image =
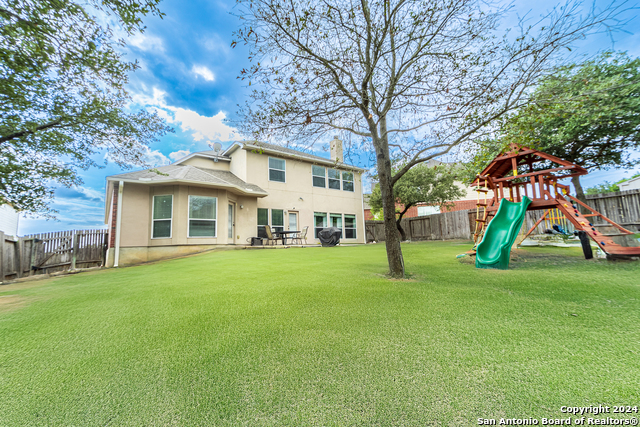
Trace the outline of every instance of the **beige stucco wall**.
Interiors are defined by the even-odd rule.
[[[459,188],[466,193],[457,200],[477,200],[478,192],[474,189],[477,187],[471,187],[461,182],[456,182]],[[491,189],[487,194],[487,199],[493,199],[493,192]],[[485,199],[482,192],[480,195],[481,200]]]
[[[229,170],[235,175],[241,179],[246,182],[250,182],[259,186],[261,185],[256,182],[247,181],[247,165],[246,158],[247,154],[246,150],[240,148],[237,148],[231,153],[232,159]]]
[[[155,247],[177,245],[191,245],[244,244],[248,238],[255,235],[255,224],[257,224],[257,206],[256,197],[236,195],[226,190],[221,190],[212,188],[186,185],[154,186],[131,183],[125,183],[123,190],[121,238],[121,247]],[[188,205],[189,195],[217,197],[216,238],[202,238],[188,237]],[[173,202],[172,233],[170,238],[155,239],[151,237],[152,219],[152,199],[154,195],[173,195]],[[229,214],[228,207],[231,202],[234,206],[234,215],[233,222],[235,229],[232,237],[228,238]]]
[[[318,241],[313,238],[314,212],[356,215],[356,239],[341,239],[346,243],[364,243],[364,224],[362,200],[362,177],[360,173],[354,172],[354,192],[326,188],[312,187],[312,164],[308,162],[285,158],[286,183],[268,181],[268,157],[277,157],[273,155],[254,153],[243,150],[246,154],[247,160],[246,164],[247,182],[255,183],[268,192],[269,196],[257,200],[257,208],[282,209],[288,212],[298,212],[298,230],[309,225],[308,242]],[[288,215],[285,213],[285,229],[288,229]],[[253,225],[257,234],[257,220]]]

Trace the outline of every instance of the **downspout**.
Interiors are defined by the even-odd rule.
[[[366,220],[364,212],[364,187],[363,189],[364,184],[362,178],[362,173],[360,173],[361,189],[362,209],[362,222],[363,226],[362,230],[363,234],[363,241],[365,245],[367,243],[366,224]]]
[[[116,229],[115,246],[114,263],[114,267],[118,267],[119,260],[120,242],[121,228],[122,206],[123,200],[122,200],[124,181],[119,181],[117,210],[116,215]]]

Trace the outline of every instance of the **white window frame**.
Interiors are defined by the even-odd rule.
[[[213,196],[189,195],[188,199],[187,210],[187,237],[191,239],[206,239],[217,238],[218,212],[218,198]],[[215,200],[215,219],[210,219],[190,218],[190,213],[191,197],[205,197],[210,198]],[[190,220],[201,221],[214,221],[214,236],[190,236]]]
[[[174,208],[173,199],[173,194],[161,194],[157,195],[152,195],[152,208],[151,235],[151,239],[172,239],[173,217],[173,212]],[[155,200],[154,202],[155,197],[162,197],[164,196],[171,196],[171,216],[169,219],[165,218],[161,219],[154,219],[155,207]],[[166,221],[170,221],[170,235],[167,237],[153,237],[154,225],[154,221]]]
[[[286,231],[285,224],[285,214],[286,210],[285,209],[271,208],[269,213],[269,220],[270,224],[269,224],[272,230],[272,233],[275,233],[279,232],[275,230],[275,227],[282,227],[282,231]],[[274,210],[278,211],[282,211],[282,225],[274,225],[273,222],[273,212]]]
[[[326,172],[327,178],[327,188],[332,190],[336,190],[340,191],[342,187],[342,171],[338,169],[330,168],[326,168],[327,170],[327,174]],[[334,179],[329,177],[329,171],[331,170],[335,170],[338,174],[338,180],[337,178],[338,184],[338,188],[332,188],[329,183],[330,180],[336,181],[335,177]]]
[[[318,239],[317,235],[316,234],[316,214],[320,215],[324,215],[325,223],[326,224],[322,227],[325,228],[328,226],[329,222],[329,213],[325,212],[318,212],[314,211],[313,218],[313,226],[314,224],[313,231],[314,229],[313,234],[314,239]]]
[[[357,216],[354,214],[343,214],[343,234],[345,239],[357,239]],[[353,230],[354,232],[354,237],[347,238],[346,235],[346,229],[347,231],[345,216],[346,215],[352,216],[354,221],[353,220],[354,226],[352,227],[348,227],[348,228]]]
[[[437,214],[441,213],[440,211],[440,207],[438,206],[417,206],[418,216],[425,216]],[[424,212],[427,211],[426,213]]]
[[[286,183],[286,160],[284,159],[279,158],[275,157],[268,157],[268,180],[272,182]],[[271,176],[270,172],[271,170],[280,171],[284,172],[285,177],[284,181],[271,180]],[[273,159],[278,160],[284,162],[284,169],[279,169],[271,168],[270,163],[270,159]]]
[[[329,213],[328,216],[328,227],[333,227],[332,222],[332,217],[339,217],[340,219],[340,227],[335,227],[337,228],[341,228],[339,229],[344,230],[344,229],[343,214],[339,213]],[[344,233],[344,231],[343,231],[343,235]]]
[[[258,207],[256,213],[257,211],[257,216],[256,218],[258,223],[258,210],[263,209],[267,211],[267,224],[257,224],[258,236],[260,235],[259,227],[263,227],[268,226],[270,227],[270,209],[268,208],[262,208]],[[265,237],[266,235],[266,230],[265,232]]]
[[[355,192],[355,173],[351,171],[341,171],[340,177],[341,179],[341,187],[342,191]],[[344,187],[344,182],[351,182],[353,189],[351,190],[345,190]],[[352,180],[350,181],[346,181],[343,179],[344,175],[344,173],[350,173],[352,176]]]
[[[327,188],[327,168],[323,166],[317,165],[313,165],[311,166],[312,172],[311,170],[312,180],[312,187],[319,188]],[[322,177],[324,181],[324,185],[322,186],[318,186],[314,184],[313,178],[316,177],[320,177],[320,175],[315,175],[313,170],[315,166],[323,169],[323,173],[324,173]]]

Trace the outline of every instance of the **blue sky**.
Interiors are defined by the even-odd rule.
[[[219,141],[226,147],[239,136],[223,119],[235,117],[237,106],[245,101],[248,89],[236,78],[240,70],[249,65],[247,49],[241,45],[231,48],[232,33],[241,23],[233,14],[235,1],[231,0],[165,0],[159,5],[166,16],[162,19],[152,17],[145,20],[146,32],[128,39],[127,59],[137,59],[141,68],[131,76],[129,88],[135,102],[139,107],[156,109],[175,129],[175,133],[166,136],[150,147],[147,155],[149,163],[156,165],[167,164],[191,152],[209,150],[207,143]],[[115,165],[110,163],[103,167],[80,172],[85,183],[79,188],[57,188],[54,206],[59,212],[57,221],[34,218],[20,218],[19,235],[42,232],[103,227],[105,182],[106,176],[123,172]],[[624,27],[626,31],[614,34],[614,44],[608,34],[600,34],[580,43],[574,51],[575,55],[587,54],[591,55],[601,50],[612,48],[628,51],[631,56],[640,56],[640,30],[640,20],[635,19],[638,9],[625,14],[625,19],[633,19]],[[534,18],[558,3],[544,0],[534,2],[519,0],[513,3],[514,7],[509,22],[526,14]],[[582,179],[583,186],[588,187],[606,181],[616,181],[634,173],[612,170],[591,173]],[[362,154],[359,166],[370,166],[362,162],[370,156]],[[631,1],[628,6],[640,7],[640,1]],[[318,154],[322,156],[322,148],[318,146]],[[606,4],[597,0],[596,5]]]

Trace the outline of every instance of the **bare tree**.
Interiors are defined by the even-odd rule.
[[[563,49],[590,33],[608,28],[620,11],[620,3],[599,12],[593,9],[580,16],[580,1],[572,0],[550,12],[531,26],[519,25],[516,31],[500,31],[500,22],[509,8],[476,0],[325,0],[318,2],[294,0],[238,0],[239,13],[246,23],[235,35],[235,42],[249,44],[252,67],[241,71],[241,77],[256,87],[247,103],[240,110],[242,119],[237,125],[257,139],[314,143],[335,130],[360,137],[372,145],[375,154],[383,206],[387,254],[391,277],[404,277],[404,266],[395,217],[394,183],[414,165],[448,153],[455,147],[486,134],[496,120],[525,104],[529,87],[548,71]],[[391,158],[402,159],[404,166],[392,174]]]

